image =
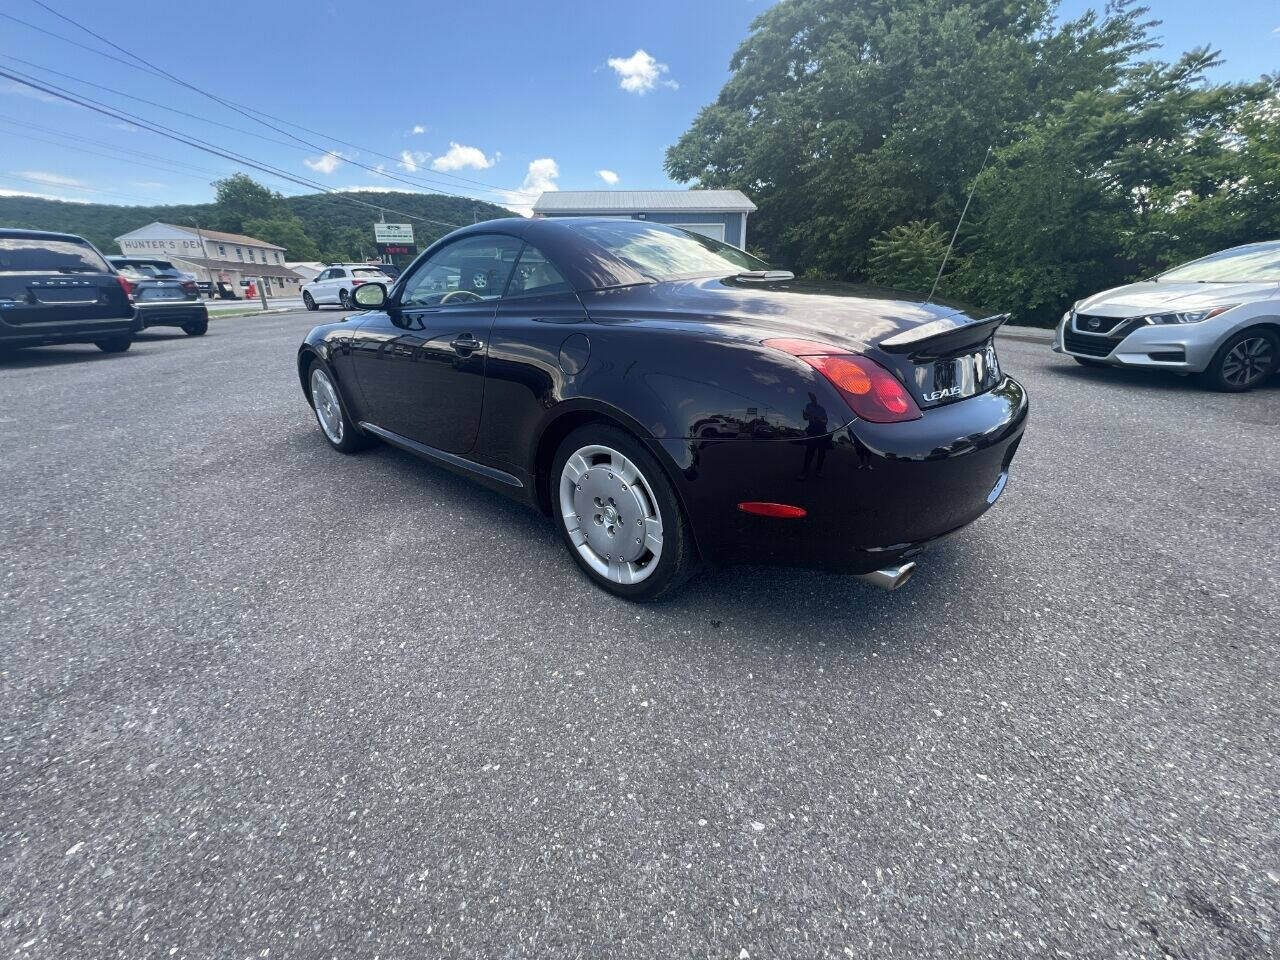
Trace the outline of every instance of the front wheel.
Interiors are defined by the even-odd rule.
[[[368,446],[370,441],[352,422],[345,409],[339,392],[328,369],[317,359],[312,365],[308,375],[311,402],[319,425],[326,439],[338,451],[349,454],[354,453]]]
[[[95,341],[95,345],[102,351],[106,353],[121,353],[127,351],[130,347],[132,343],[132,336],[118,336],[114,337],[106,338]]]
[[[318,310],[318,306],[309,292],[303,292],[303,300],[305,308],[309,311],[314,311]]]
[[[189,336],[202,336],[207,332],[208,326],[207,319],[186,324],[183,327],[184,332]]]
[[[340,292],[339,299],[340,305],[342,309],[347,310],[355,309],[354,305],[351,300],[349,292],[345,290]]]
[[[1241,331],[1227,340],[1218,350],[1202,376],[1210,388],[1228,392],[1243,392],[1258,386],[1277,370],[1277,360],[1280,353],[1280,341],[1268,330],[1259,328]]]
[[[616,596],[635,601],[654,601],[673,592],[697,572],[698,562],[691,529],[671,483],[655,457],[635,437],[611,425],[591,424],[574,431],[559,445],[549,480],[553,516],[571,557],[594,583]]]

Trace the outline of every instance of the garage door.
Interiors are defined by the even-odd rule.
[[[710,223],[688,224],[675,223],[670,225],[709,237],[723,242],[725,238],[725,227],[723,223]]]

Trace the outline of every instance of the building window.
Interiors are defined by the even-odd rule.
[[[218,251],[219,257],[225,259],[226,255],[226,250],[225,245],[219,244],[217,249]]]
[[[279,251],[275,251],[275,261],[277,264],[282,263],[281,255]]]
[[[235,251],[238,259],[242,261],[244,260],[243,251],[242,253],[242,248],[236,246]]]
[[[255,252],[253,248],[248,248],[248,259],[250,263],[256,262],[255,256]]]

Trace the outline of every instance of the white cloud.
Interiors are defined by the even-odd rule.
[[[408,172],[413,173],[418,171],[426,162],[430,158],[431,154],[426,152],[403,150],[400,155],[400,166]]]
[[[411,135],[420,135],[426,133],[427,127],[421,124],[415,124],[410,131]]]
[[[541,193],[559,190],[556,181],[560,174],[557,162],[551,158],[539,158],[530,162],[527,173],[520,189],[505,192],[505,207],[523,216],[530,216],[532,205]]]
[[[82,181],[59,174],[42,171],[23,171],[18,175],[29,180],[50,185],[83,189],[88,189],[88,185]]]
[[[311,170],[327,175],[333,174],[341,164],[344,158],[341,153],[330,152],[318,157],[304,159],[304,164]]]
[[[463,145],[456,142],[451,142],[449,150],[443,155],[435,159],[431,165],[432,169],[441,172],[447,172],[467,168],[480,170],[491,168],[496,163],[496,156],[492,158],[487,157],[481,149],[475,147]]]
[[[24,96],[47,103],[65,103],[73,105],[66,101],[24,84],[9,80],[0,90],[1,92]]]
[[[614,171],[606,169],[601,169],[596,171],[597,174],[602,181],[611,186],[616,185],[619,181],[619,175]]]
[[[169,185],[162,182],[145,180],[143,181],[134,181],[132,185],[138,187],[150,190],[165,189],[169,189]]]
[[[663,76],[669,72],[669,68],[642,49],[637,49],[629,58],[616,57],[608,59],[607,64],[618,76],[621,89],[628,92],[643,95],[660,85],[674,89],[678,89],[678,83],[671,79],[664,79]]]
[[[0,188],[0,197],[24,197],[84,204],[95,202],[79,197],[64,195]]]

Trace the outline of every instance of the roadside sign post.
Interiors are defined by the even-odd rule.
[[[393,255],[413,255],[416,251],[412,223],[374,223],[375,246],[385,262],[392,262]]]
[[[262,277],[259,277],[258,290],[259,297],[261,304],[262,310],[266,311],[268,307],[265,291],[266,278]]]

